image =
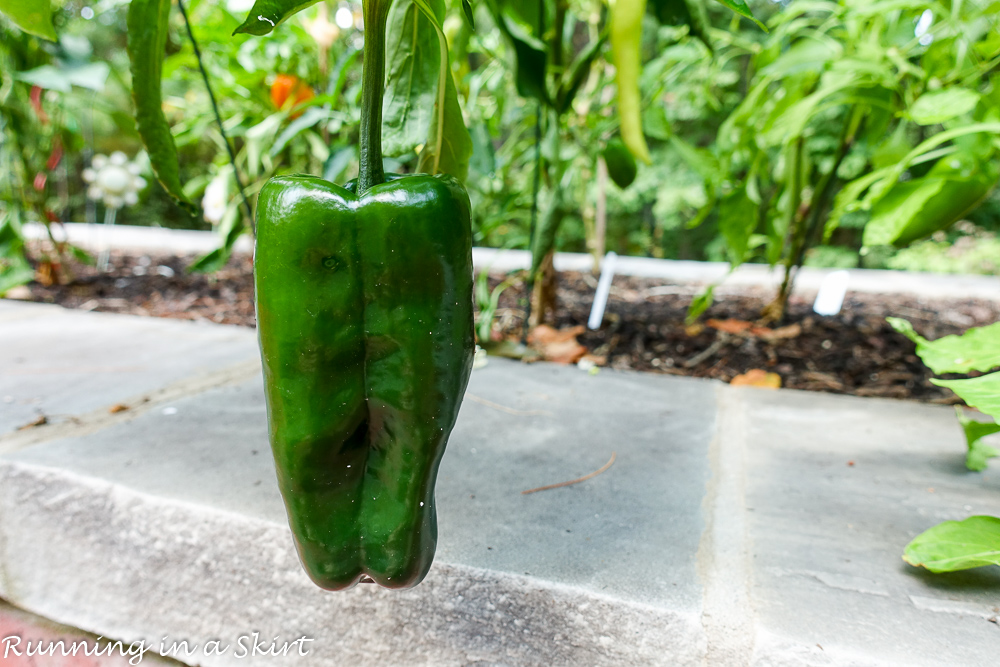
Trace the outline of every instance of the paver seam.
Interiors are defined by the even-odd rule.
[[[129,421],[163,404],[202,393],[211,389],[241,383],[260,375],[260,361],[255,359],[231,365],[215,371],[208,372],[185,378],[150,392],[145,392],[111,405],[107,405],[82,415],[72,415],[67,420],[0,434],[0,455],[6,454],[50,440],[88,435],[114,425]],[[112,413],[112,407],[118,408]]]
[[[748,420],[746,405],[740,390],[721,384],[716,390],[717,416],[715,435],[710,446],[709,457],[712,474],[707,486],[702,508],[707,521],[697,552],[698,573],[704,588],[703,599],[702,624],[707,641],[705,664],[709,667],[744,667],[750,664],[754,649],[754,617],[750,594],[749,544],[746,523],[745,480],[745,451]]]

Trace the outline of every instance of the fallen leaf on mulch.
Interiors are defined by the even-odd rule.
[[[750,331],[755,336],[770,342],[780,340],[794,339],[801,335],[802,329],[800,324],[797,323],[775,329],[771,329],[764,327],[756,327]]]
[[[727,334],[758,338],[771,342],[796,338],[802,334],[802,326],[797,323],[775,329],[756,325],[748,321],[730,318],[725,320],[710,319],[705,323],[710,327]]]
[[[704,331],[705,327],[702,323],[696,322],[689,325],[685,326],[685,331],[686,335],[692,338],[696,337]]]
[[[725,320],[711,319],[707,320],[706,324],[710,327],[723,332],[735,335],[742,335],[750,331],[754,326],[751,322],[743,320],[729,318]]]
[[[749,386],[762,388],[777,389],[781,388],[782,382],[781,377],[775,373],[771,373],[761,369],[753,369],[744,374],[738,375],[731,380],[730,384],[734,386]]]
[[[48,419],[45,415],[41,415],[32,421],[19,427],[18,430],[23,430],[44,425],[48,423]]]
[[[539,325],[532,330],[528,338],[529,344],[540,352],[545,360],[557,363],[568,364],[577,363],[588,351],[586,347],[578,342],[577,337],[587,329],[581,325],[560,330],[547,325]]]

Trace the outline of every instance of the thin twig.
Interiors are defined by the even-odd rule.
[[[589,474],[574,480],[540,487],[520,492],[524,495],[546,490],[564,487],[586,481],[606,471],[612,466],[616,459],[616,452],[613,452],[608,462],[599,469]]]
[[[684,362],[684,368],[692,368],[696,366],[714,355],[729,342],[729,337],[727,333],[720,332],[719,336],[716,341],[711,344],[708,348]]]
[[[184,21],[202,77],[206,87],[222,138],[228,152],[235,178],[252,232],[255,234],[255,224],[251,207],[247,198],[244,184],[237,167],[236,156],[225,130],[222,117],[217,104],[216,98],[204,65],[200,49],[194,35],[183,0],[178,0],[178,5]]]
[[[540,410],[530,410],[524,411],[511,408],[498,404],[474,395],[466,393],[466,396],[469,400],[494,409],[516,416],[553,416],[551,412]]]

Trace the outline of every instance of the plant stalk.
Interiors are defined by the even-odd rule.
[[[387,20],[392,0],[363,0],[365,39],[363,62],[362,97],[360,131],[360,167],[357,190],[359,195],[368,191],[371,187],[385,182],[382,147],[382,110],[385,87],[385,59]]]
[[[243,207],[252,232],[256,234],[253,212],[246,194],[246,189],[239,171],[234,150],[225,130],[224,124],[208,74],[203,62],[202,55],[191,25],[183,0],[178,0],[178,6],[184,21],[187,33],[192,45],[193,51],[210,100],[223,142],[226,147],[236,183],[241,196]]]

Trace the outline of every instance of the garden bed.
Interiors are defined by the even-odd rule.
[[[833,318],[814,315],[810,303],[793,296],[786,321],[770,330],[747,329],[771,294],[759,287],[724,290],[697,326],[685,326],[685,313],[699,286],[670,284],[663,280],[616,277],[610,296],[603,326],[599,331],[582,330],[577,339],[598,362],[613,368],[728,380],[751,369],[760,369],[780,375],[783,387],[867,396],[877,396],[949,403],[959,401],[949,391],[929,383],[931,373],[914,354],[913,344],[886,324],[887,315],[910,319],[919,332],[931,339],[1000,320],[999,303],[973,300],[942,302],[897,295],[849,294],[843,311]],[[64,286],[33,283],[20,293],[26,299],[86,310],[206,321],[254,327],[251,258],[237,255],[222,271],[212,275],[190,274],[184,270],[194,257],[145,255],[113,251],[109,272],[101,275],[92,266],[72,265],[75,281]],[[560,274],[555,325],[561,329],[584,326],[589,316],[596,280],[588,274],[567,272]],[[523,287],[514,286],[503,293],[497,315],[498,336],[519,337],[523,319]]]

